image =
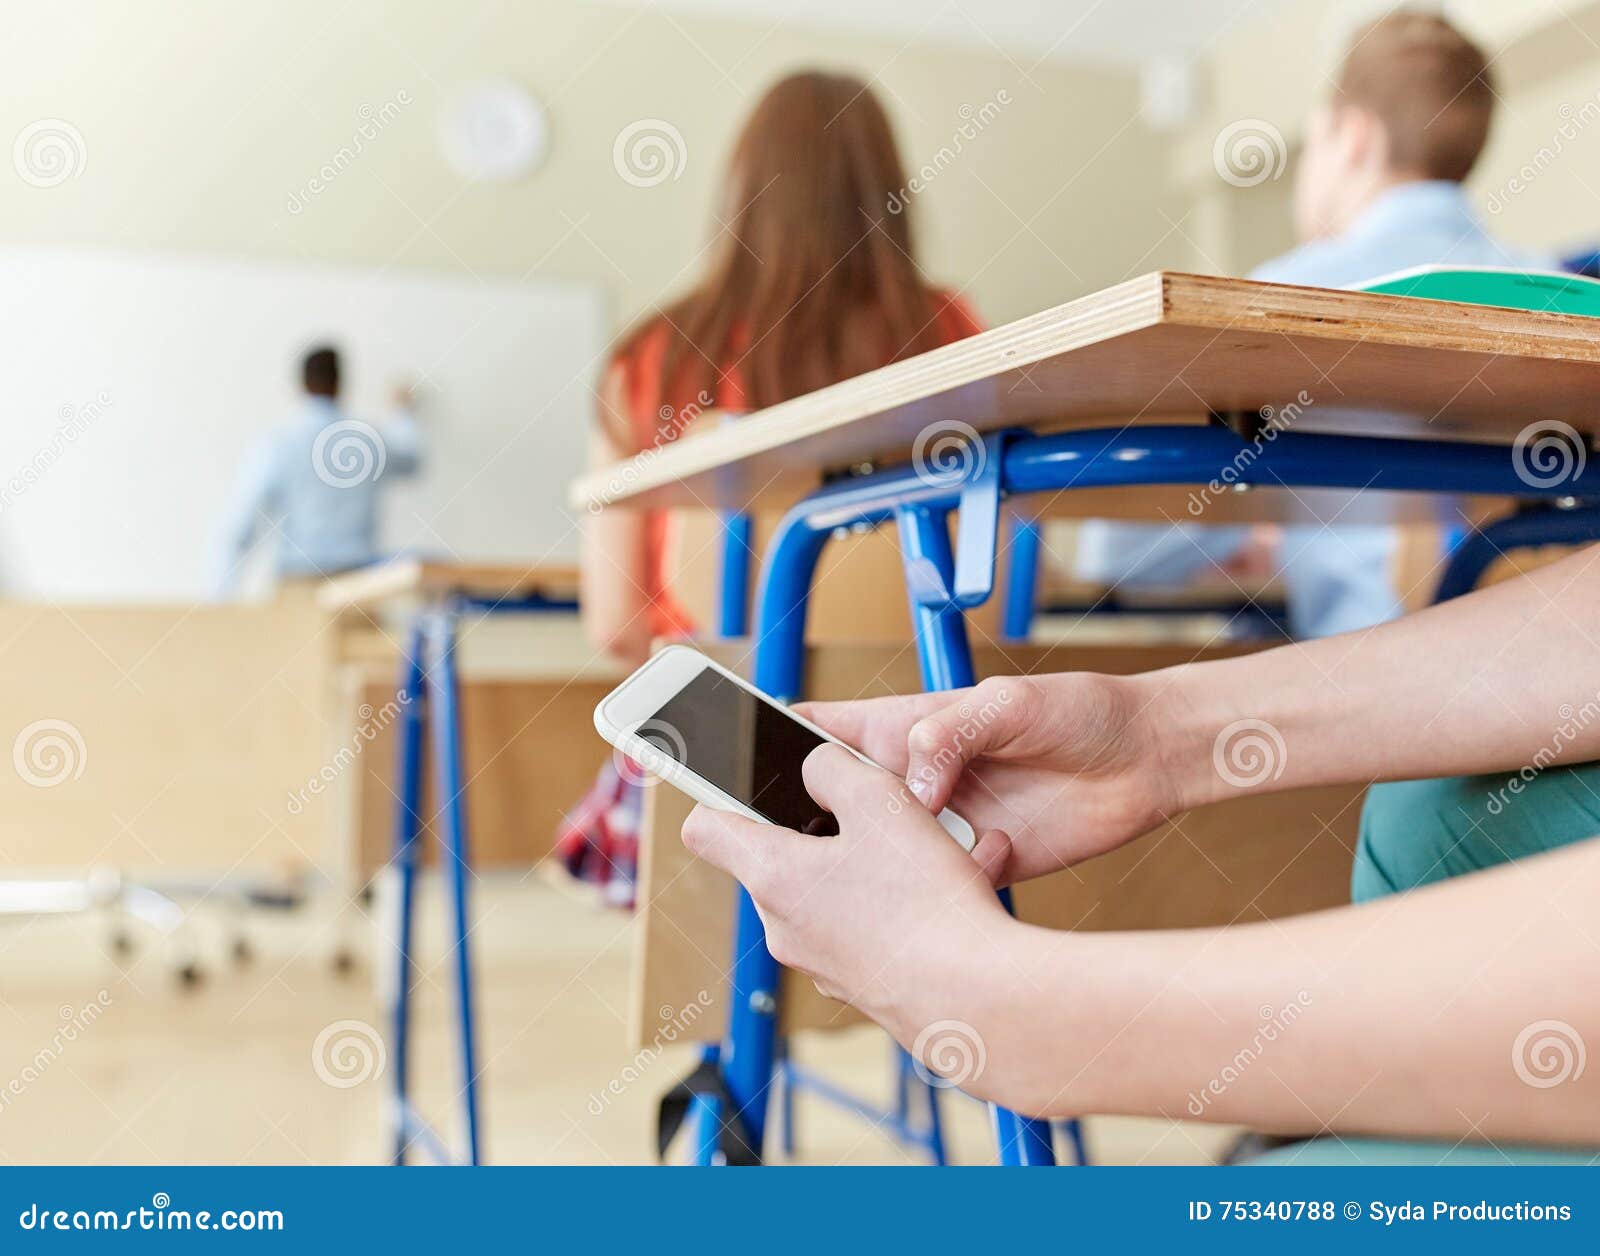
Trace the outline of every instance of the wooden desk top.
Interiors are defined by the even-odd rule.
[[[404,558],[359,570],[329,580],[317,592],[318,605],[327,611],[341,611],[374,607],[396,599],[440,597],[455,593],[488,598],[524,596],[534,592],[562,598],[575,596],[578,585],[577,566],[558,564],[461,563]]]
[[[907,461],[920,434],[958,421],[980,431],[1016,425],[1039,430],[1204,421],[1209,412],[1276,410],[1309,396],[1291,429],[1508,440],[1535,419],[1559,419],[1584,431],[1600,427],[1600,319],[1164,272],[1156,272],[748,416],[575,480],[569,497],[575,510],[618,504],[736,509],[788,505],[817,484],[820,471],[872,460]],[[1059,493],[1059,514],[1127,514],[1128,490]],[[1239,511],[1206,511],[1206,520],[1285,517],[1270,501],[1282,491],[1258,490],[1241,496]],[[1169,517],[1185,519],[1179,491]]]

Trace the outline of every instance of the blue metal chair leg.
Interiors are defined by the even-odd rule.
[[[1073,1149],[1074,1163],[1079,1166],[1086,1166],[1090,1164],[1081,1120],[1076,1117],[1054,1122],[1054,1128],[1066,1138]]]
[[[444,870],[451,894],[465,1133],[468,1164],[481,1164],[469,933],[468,880],[471,874],[467,835],[461,751],[461,729],[455,651],[456,611],[448,608],[432,618],[430,626],[430,661],[428,677],[437,795],[444,814],[445,835]]]
[[[742,637],[748,629],[749,609],[749,589],[752,525],[749,515],[725,512],[722,516],[723,530],[723,550],[719,583],[718,635],[724,638]]]
[[[945,1167],[948,1162],[943,1136],[942,1125],[940,1090],[919,1078],[926,1099],[927,1115],[927,1144],[930,1157],[936,1167]]]
[[[724,511],[722,515],[723,544],[720,569],[717,634],[724,639],[739,638],[748,631],[752,522],[748,515]],[[783,1141],[786,1154],[793,1151],[793,1094],[779,1060],[776,1066],[783,1100]],[[706,1046],[701,1051],[700,1068],[720,1063],[722,1052],[716,1046]],[[686,1117],[685,1124],[700,1137],[704,1132],[697,1123],[703,1121],[705,1109],[696,1106]],[[770,984],[760,971],[752,971],[746,980],[752,989],[764,989]],[[720,1125],[721,1103],[716,1095],[697,1095],[695,1100],[713,1104]],[[742,955],[750,939],[736,943],[735,957]],[[752,957],[752,967],[759,970],[759,954]],[[697,1149],[696,1162],[710,1163],[710,1158],[702,1158]],[[719,1131],[713,1126],[709,1134],[715,1141]],[[740,1118],[734,1116],[736,1128]],[[753,1048],[747,1056],[758,1052]]]
[[[1002,629],[1003,639],[1013,642],[1026,642],[1029,636],[1035,609],[1041,541],[1040,523],[1017,515],[1013,521]]]
[[[701,1094],[695,1097],[691,1115],[691,1125],[694,1141],[694,1165],[711,1168],[720,1162],[719,1138],[721,1123],[721,1102],[715,1095]]]
[[[931,691],[967,687],[976,681],[963,612],[955,605],[929,605],[913,596],[911,608],[925,690]],[[955,587],[954,562],[948,531],[948,507],[903,505],[896,508],[903,560],[910,569],[913,564],[938,575],[945,589]],[[991,1108],[1002,1165],[1054,1165],[1054,1157],[1048,1122],[1020,1116],[996,1105]],[[1002,900],[1011,911],[1010,895],[1002,892]]]
[[[1472,591],[1490,565],[1506,551],[1540,545],[1577,545],[1600,539],[1600,507],[1592,503],[1568,506],[1542,505],[1502,518],[1468,534],[1452,550],[1435,595],[1435,602],[1442,602]]]
[[[917,1072],[913,1056],[897,1043],[893,1043],[895,1073],[895,1102],[894,1117],[903,1134],[925,1149],[934,1165],[943,1167],[947,1162],[943,1138],[938,1089]],[[926,1123],[919,1132],[912,1111],[913,1095],[921,1096],[926,1114]]]
[[[762,1152],[769,1093],[775,1074],[780,967],[766,948],[763,924],[748,893],[741,886],[738,891],[727,1033],[720,1058],[723,1080],[734,1110],[726,1117],[755,1154]],[[798,698],[802,684],[804,627],[811,580],[828,532],[786,519],[770,545],[758,595],[754,684],[781,700]]]
[[[795,1077],[788,1055],[788,1044],[784,1042],[778,1067],[780,1091],[782,1128],[781,1133],[781,1146],[785,1158],[793,1158],[797,1147],[796,1124],[796,1090]]]
[[[393,860],[397,882],[398,913],[397,928],[398,972],[394,983],[391,1013],[394,1144],[391,1163],[403,1166],[410,1141],[405,1115],[408,1108],[410,1001],[413,969],[412,954],[414,889],[421,820],[422,755],[425,705],[424,682],[424,643],[420,624],[412,624],[398,682],[403,711],[398,732],[397,796]]]

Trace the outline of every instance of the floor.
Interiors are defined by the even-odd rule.
[[[0,1163],[122,1163],[367,1164],[385,1161],[389,1148],[383,1125],[393,1064],[383,1043],[384,1004],[370,960],[384,931],[379,914],[355,918],[342,934],[328,912],[253,913],[243,925],[249,958],[234,960],[235,920],[204,906],[192,915],[205,974],[192,990],[178,983],[165,941],[141,937],[131,957],[116,954],[107,920],[87,916],[0,921]],[[636,1057],[624,1040],[631,920],[530,876],[484,882],[476,900],[486,1160],[497,1164],[652,1164],[654,1106],[660,1094],[691,1063],[692,1049],[679,1045]],[[427,957],[417,997],[414,1067],[418,1101],[446,1130],[456,1089],[447,965],[434,886],[425,886],[420,946]],[[1087,1123],[1092,1156],[1106,1163],[1206,1163],[1227,1146],[1235,1132],[1201,1125],[1105,1118]],[[797,1163],[903,1164],[918,1160],[869,1123],[811,1099],[800,1099]],[[881,1101],[888,1093],[890,1056],[885,1036],[869,1026],[797,1042],[796,1056],[862,1095]],[[951,1093],[942,1102],[953,1159],[960,1163],[988,1163],[994,1154],[983,1107]],[[341,936],[354,940],[354,970],[341,975],[331,962]]]

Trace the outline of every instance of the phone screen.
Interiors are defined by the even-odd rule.
[[[774,824],[812,835],[829,836],[839,833],[835,818],[810,798],[803,783],[802,764],[808,754],[825,741],[778,706],[759,697],[708,666],[636,730],[638,736]]]

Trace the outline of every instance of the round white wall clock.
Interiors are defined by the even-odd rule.
[[[473,84],[460,91],[446,106],[440,120],[440,141],[445,157],[453,168],[468,178],[491,181],[509,181],[531,174],[542,162],[548,148],[549,132],[547,114],[530,92],[507,80],[490,80]]]

